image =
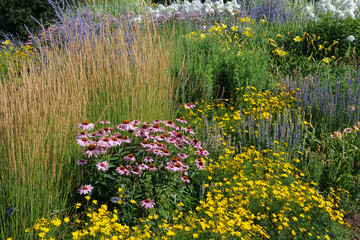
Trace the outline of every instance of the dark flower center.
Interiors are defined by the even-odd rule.
[[[106,136],[103,140],[103,141],[108,142],[110,139],[107,137]]]
[[[82,125],[83,124],[84,125],[88,125],[90,123],[87,121],[83,121]]]
[[[91,144],[88,146],[88,150],[94,150],[95,149],[95,145],[93,144]]]
[[[84,142],[88,140],[85,136],[84,138],[83,136],[82,141],[84,141]]]
[[[128,124],[131,123],[127,120],[124,120],[123,123],[124,124]]]
[[[150,168],[154,168],[156,166],[154,164],[150,164],[149,166]]]
[[[128,156],[132,158],[133,156],[134,158],[134,156],[131,152]]]

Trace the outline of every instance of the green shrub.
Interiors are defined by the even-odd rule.
[[[25,40],[29,34],[24,25],[26,25],[32,33],[42,30],[40,26],[33,18],[37,20],[42,21],[45,25],[55,17],[55,12],[50,3],[46,0],[26,0],[28,1],[20,0],[0,0],[0,33],[5,34],[12,34],[18,37],[22,40]]]

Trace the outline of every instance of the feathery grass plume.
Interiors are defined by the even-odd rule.
[[[23,64],[20,72],[21,84],[17,82],[18,76],[12,63],[7,66],[9,70],[4,85],[0,85],[0,141],[1,145],[0,156],[1,167],[0,188],[0,205],[17,207],[11,219],[5,215],[3,206],[0,210],[0,216],[6,221],[0,220],[0,237],[5,239],[11,235],[17,239],[24,239],[24,226],[34,223],[35,219],[45,216],[49,217],[55,209],[60,215],[76,200],[69,197],[79,185],[78,179],[80,175],[76,166],[76,160],[80,158],[73,138],[76,131],[76,123],[89,119],[96,119],[102,115],[111,122],[125,118],[135,118],[143,121],[158,118],[169,119],[173,95],[173,83],[169,72],[171,41],[165,40],[149,24],[143,23],[143,32],[137,22],[127,27],[126,22],[116,29],[112,29],[108,20],[97,34],[84,30],[81,35],[76,29],[69,31],[73,25],[64,25],[63,38],[70,41],[54,41],[60,39],[59,35],[50,36],[50,40],[38,50],[39,58],[30,59],[27,64]],[[128,28],[134,35],[131,42],[127,41]]]

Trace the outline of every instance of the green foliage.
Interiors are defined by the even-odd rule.
[[[343,189],[350,193],[352,201],[360,199],[360,179],[359,181],[360,167],[359,161],[360,155],[359,146],[360,130],[359,132],[360,122],[351,128],[346,128],[343,132],[337,131],[331,134],[327,133],[328,132],[321,133],[320,137],[316,137],[315,129],[307,133],[306,140],[305,154],[302,161],[300,163],[301,167],[304,171],[306,180],[316,182],[320,191],[329,194],[331,189]]]
[[[38,31],[42,29],[37,22],[30,16],[32,16],[36,19],[43,22],[44,25],[55,17],[54,11],[51,5],[47,1],[43,0],[29,0],[25,1],[21,0],[0,0],[0,31],[4,34],[13,34],[16,36],[18,35],[21,40],[26,40],[29,33],[24,26],[25,24],[33,34]]]
[[[317,35],[321,37],[322,41],[327,41],[328,43],[339,42],[329,52],[330,55],[338,56],[342,58],[344,62],[351,61],[360,51],[360,18],[353,19],[349,17],[343,20],[332,18],[331,12],[327,14],[320,16],[318,21],[315,22],[313,21],[307,23],[304,30],[308,33]],[[352,42],[348,41],[347,39],[352,34],[356,39]],[[355,63],[359,64],[358,62]]]

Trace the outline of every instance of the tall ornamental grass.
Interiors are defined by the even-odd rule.
[[[124,26],[111,31],[108,23],[98,35],[87,34],[81,38],[74,34],[65,37],[73,40],[56,46],[51,40],[38,51],[39,55],[30,59],[20,70],[20,76],[16,73],[14,65],[10,62],[7,66],[9,70],[3,85],[0,85],[0,164],[0,238],[5,239],[11,235],[15,239],[24,239],[24,227],[32,225],[37,218],[50,217],[54,214],[62,215],[72,210],[69,206],[75,202],[73,193],[79,185],[79,173],[75,162],[82,156],[75,141],[78,123],[88,119],[103,119],[120,122],[126,118],[147,121],[157,118],[169,119],[174,90],[174,85],[169,72],[171,41],[166,41],[154,30],[141,31],[140,26],[135,24],[131,26],[134,37],[132,42],[126,42]],[[17,207],[11,216],[5,212],[5,207]]]

